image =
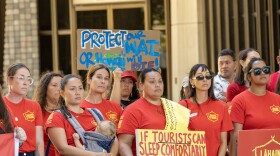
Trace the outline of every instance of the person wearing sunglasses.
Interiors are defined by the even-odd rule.
[[[230,155],[233,156],[237,155],[236,149],[237,145],[238,130],[263,129],[271,129],[280,128],[280,115],[279,111],[280,105],[280,97],[278,94],[271,92],[266,89],[267,84],[269,80],[270,68],[271,67],[267,66],[263,59],[259,58],[252,58],[248,65],[245,69],[245,77],[248,82],[250,86],[247,90],[241,93],[234,98],[232,102],[232,108],[230,114],[234,127],[234,129],[231,133],[230,148]]]
[[[17,63],[10,66],[7,70],[6,81],[8,89],[9,89],[7,95],[4,96],[3,99],[10,111],[15,120],[15,124],[23,128],[27,136],[27,140],[23,144],[19,150],[19,156],[25,156],[44,155],[43,127],[43,119],[42,112],[40,106],[37,102],[25,98],[27,94],[29,88],[33,83],[33,79],[31,78],[30,71],[28,67],[21,63]]]
[[[215,98],[213,87],[213,74],[209,68],[204,64],[195,64],[191,69],[189,73],[190,98],[180,101],[179,103],[184,106],[191,110],[190,120],[189,125],[189,130],[198,131],[205,131],[206,147],[207,151],[207,155],[212,156],[223,156],[226,154],[227,144],[227,132],[233,129],[232,123],[229,116],[228,109],[227,105],[223,102]]]
[[[230,106],[229,108],[229,112],[231,108],[230,104],[233,98],[240,93],[244,91],[249,87],[249,83],[245,80],[244,75],[244,70],[245,68],[252,58],[260,58],[260,56],[258,52],[254,49],[250,49],[245,49],[239,52],[237,63],[238,61],[238,63],[235,77],[233,82],[228,86],[226,94],[226,101],[228,106]]]

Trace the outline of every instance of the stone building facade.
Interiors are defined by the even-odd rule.
[[[7,68],[11,65],[15,63],[24,63],[30,70],[33,79],[35,83],[31,88],[28,94],[28,98],[32,96],[34,87],[38,81],[39,77],[39,54],[38,25],[37,0],[6,0],[5,19],[4,45],[4,49],[3,60],[4,58],[3,67],[3,79],[5,79],[5,73]],[[7,90],[6,85],[4,85],[4,92],[8,91]]]

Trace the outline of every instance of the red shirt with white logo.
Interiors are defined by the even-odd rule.
[[[210,98],[204,102],[200,104],[197,104],[190,101],[190,99],[187,99],[187,104],[184,99],[178,103],[186,107],[191,110],[190,120],[189,125],[189,130],[198,131],[205,131],[205,132],[207,155],[212,156],[218,155],[218,152],[220,144],[220,136],[221,132],[226,132],[232,130],[233,128],[232,122],[229,115],[227,106],[224,102],[216,100]]]
[[[231,103],[232,106],[230,114],[232,121],[238,123],[243,124],[243,128],[244,130],[255,129],[269,129],[280,128],[280,95],[274,93],[266,90],[266,94],[262,96],[258,96],[250,92],[251,91],[246,90],[235,97]]]
[[[24,129],[27,136],[27,139],[20,148],[19,151],[22,152],[28,152],[35,151],[36,147],[36,126],[43,126],[43,119],[42,112],[40,106],[37,102],[24,98],[20,102],[16,104],[11,102],[5,97],[3,97],[3,99],[9,109],[10,112],[14,119],[16,125]]]

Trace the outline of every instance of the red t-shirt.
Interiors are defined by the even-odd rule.
[[[243,128],[244,130],[253,129],[267,129],[280,128],[280,95],[274,93],[269,91],[268,90],[264,96],[258,96],[254,94],[247,90],[242,93],[234,98],[231,104],[232,104],[231,112],[230,114],[232,121],[238,123],[243,124]]]
[[[207,155],[211,156],[215,156],[218,155],[218,152],[220,144],[220,136],[221,132],[226,132],[232,130],[233,128],[232,122],[229,115],[227,106],[224,102],[216,100],[209,98],[208,100],[203,103],[199,104],[196,104],[187,99],[188,105],[187,107],[185,100],[183,100],[178,103],[184,106],[191,110],[191,112],[189,126],[189,130],[198,131],[205,131],[205,132]]]
[[[280,73],[278,72],[276,72],[270,75],[270,79],[268,85],[268,87],[267,87],[269,91],[274,92],[277,84],[279,75]]]
[[[7,106],[11,112],[11,113],[14,118],[16,125],[24,129],[27,136],[27,139],[20,148],[19,151],[22,152],[28,152],[35,151],[36,147],[36,126],[43,126],[43,119],[42,112],[40,106],[37,102],[24,98],[17,104],[10,102],[5,96],[3,99]]]
[[[118,126],[118,134],[128,134],[135,135],[135,130],[138,129],[156,129],[163,130],[165,127],[166,123],[166,119],[163,107],[152,104],[142,97],[136,101],[125,108],[121,117],[120,122]],[[131,148],[134,156],[136,153],[135,138],[132,143],[132,147]]]
[[[63,115],[59,112],[53,112],[49,117],[45,124],[45,130],[47,134],[48,128],[52,127],[56,127],[63,128],[65,131],[66,136],[68,145],[75,146],[74,140],[72,135],[77,132],[76,131]],[[84,109],[84,112],[79,114],[75,113],[76,112],[69,111],[77,120],[86,132],[87,131],[94,131],[97,125],[97,124],[94,118],[87,109]],[[56,149],[56,155],[60,155]]]
[[[247,88],[245,85],[241,86],[236,83],[237,82],[233,82],[228,86],[226,94],[226,98],[227,102],[233,101],[232,100],[233,98],[240,93],[246,90]]]
[[[45,130],[44,132],[44,151],[46,151],[46,149],[49,139],[48,135],[47,134]],[[48,155],[50,156],[55,155],[55,148],[51,142],[49,149]],[[43,123],[45,124],[47,120],[51,113],[47,111],[46,110],[43,114]]]
[[[122,111],[122,110],[121,106],[117,103],[104,99],[103,99],[101,103],[95,104],[93,104],[85,100],[82,101],[80,105],[81,108],[97,108],[102,114],[105,120],[109,120],[114,122],[117,127]]]

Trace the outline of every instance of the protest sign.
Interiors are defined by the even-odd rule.
[[[261,130],[243,130],[239,131],[238,140],[238,155],[241,156],[280,156],[280,129],[265,129]]]
[[[172,156],[205,156],[207,155],[206,151],[206,147],[205,132],[203,131],[181,131],[161,130],[136,129],[136,145],[137,155],[140,156],[156,155],[159,156],[165,155]]]
[[[141,71],[146,68],[152,68],[159,69],[160,46],[160,31],[154,31],[132,30],[133,31],[125,30],[110,30],[88,29],[77,29],[77,70],[86,70],[92,65],[99,63],[105,64],[110,70],[114,70],[117,66],[123,70]]]

